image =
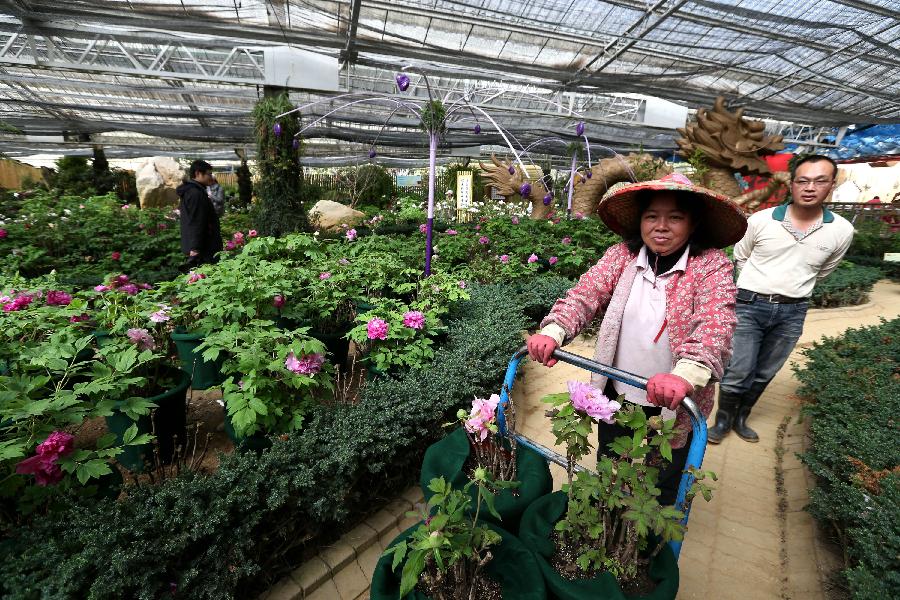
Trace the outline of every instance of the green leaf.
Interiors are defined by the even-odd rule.
[[[413,590],[424,568],[425,562],[425,551],[416,550],[410,554],[402,570],[400,591],[399,596],[402,599]]]
[[[91,478],[99,478],[100,476],[108,474],[112,472],[110,467],[106,461],[99,459],[95,459],[84,463],[78,464],[76,468],[76,476],[79,482],[83,485]]]
[[[138,433],[137,423],[133,423],[123,434],[123,443],[128,446],[134,440]]]

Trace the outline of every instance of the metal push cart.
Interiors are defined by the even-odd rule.
[[[698,407],[690,398],[685,398],[681,404],[690,416],[693,434],[683,474],[678,489],[675,506],[684,506],[686,494],[696,479],[688,471],[689,467],[699,468],[702,464],[707,441],[707,428],[705,419]],[[568,363],[594,373],[600,374],[635,387],[646,389],[647,379],[617,368],[599,363],[581,356],[557,349],[552,356],[558,360]],[[505,413],[504,409],[509,400],[509,394],[512,389],[516,373],[523,358],[528,355],[527,347],[523,346],[513,356],[508,366],[500,395],[500,403],[497,410],[498,424],[501,435],[507,435]],[[517,433],[514,437],[518,443],[534,450],[549,460],[566,468],[569,463],[565,457],[554,451]],[[677,560],[679,556],[682,542],[670,540],[669,544]],[[690,506],[686,506],[682,524],[686,526],[689,518]],[[584,467],[576,466],[576,470],[584,470]]]

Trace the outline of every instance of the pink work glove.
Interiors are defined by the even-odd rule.
[[[694,386],[682,377],[669,373],[660,373],[651,377],[648,381],[646,389],[647,394],[647,398],[652,404],[665,407],[671,410],[675,410],[685,398],[693,392]]]
[[[554,366],[558,361],[552,357],[552,353],[558,348],[558,344],[556,340],[549,336],[540,334],[536,334],[529,337],[527,341],[527,347],[531,358],[549,367]]]

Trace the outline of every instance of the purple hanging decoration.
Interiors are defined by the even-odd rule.
[[[402,92],[406,91],[408,88],[410,83],[410,79],[407,75],[400,73],[395,78],[398,89]]]
[[[374,148],[369,150],[368,156],[370,159],[374,159],[375,158],[377,153],[376,152]]]
[[[590,179],[592,176],[592,172],[591,170],[587,170],[586,173],[587,178]]]
[[[585,127],[585,123],[583,122],[579,122],[576,126],[576,135],[580,137],[584,135]]]
[[[553,198],[551,194],[547,193],[543,198],[543,204],[548,207],[551,203]]]
[[[481,132],[481,125],[476,123],[473,129],[475,134],[480,134]]]
[[[280,137],[282,133],[282,127],[280,123],[276,122],[273,127],[273,131],[275,136]]]
[[[294,138],[292,142],[292,146],[293,150],[298,150],[300,147],[300,141],[298,138]]]
[[[530,195],[532,188],[530,183],[525,182],[520,186],[519,191],[522,197],[526,198]]]
[[[515,167],[512,165],[511,164],[508,168],[508,171],[510,175],[515,175],[516,171]]]

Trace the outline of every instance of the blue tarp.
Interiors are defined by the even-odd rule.
[[[873,157],[889,155],[900,155],[900,124],[892,124],[888,125],[876,125],[868,127],[860,127],[847,133],[842,140],[840,146],[827,152],[830,157],[839,160],[844,160],[865,157]]]

